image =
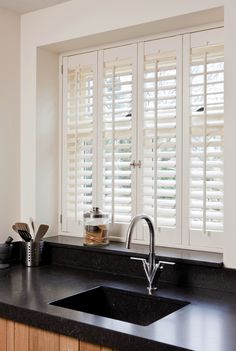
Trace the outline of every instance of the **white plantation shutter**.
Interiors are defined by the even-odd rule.
[[[135,185],[134,172],[130,164],[134,158],[135,142],[135,123],[134,125],[136,108],[135,104],[136,84],[136,59],[137,45],[130,45],[118,48],[105,50],[103,54],[103,105],[102,109],[103,119],[102,133],[103,147],[103,157],[102,162],[103,168],[102,172],[103,176],[102,198],[103,210],[112,214],[113,222],[118,223],[129,223],[135,211],[134,201],[135,191]]]
[[[96,161],[94,130],[96,115],[96,65],[97,57],[96,53],[74,56],[64,59],[64,111],[64,163],[65,169],[63,183],[64,183],[63,202],[64,207],[63,216],[63,229],[69,231],[78,231],[83,217],[83,212],[92,208],[94,192],[94,184],[93,180]]]
[[[133,216],[139,213],[146,213],[152,217],[157,231],[157,245],[200,248],[212,251],[221,250],[224,226],[224,170],[223,149],[224,127],[224,72],[223,29],[216,29],[143,42],[82,54],[68,56],[63,58],[63,104],[62,217],[62,231],[82,234],[82,214],[94,205],[111,214],[113,219],[111,239],[125,240],[128,225]],[[145,243],[149,242],[148,229],[145,223],[139,223],[132,239],[138,243]]]
[[[143,118],[141,119],[142,141],[142,212],[149,214],[154,220],[155,228],[158,228],[158,243],[179,243],[181,234],[180,230],[181,208],[180,196],[181,188],[181,114],[181,72],[182,68],[181,59],[181,38],[172,38],[170,39],[158,40],[149,42],[144,44],[143,85]]]
[[[189,219],[190,241],[193,244],[206,245],[210,247],[221,247],[223,235],[223,206],[224,194],[223,189],[224,185],[223,154],[224,122],[224,49],[220,39],[222,35],[220,30],[214,31],[210,31],[210,39],[205,33],[204,40],[208,42],[207,45],[203,45],[201,36],[192,36],[191,40],[192,46],[190,54],[190,74],[189,83],[190,95],[189,99],[190,107],[189,138]]]

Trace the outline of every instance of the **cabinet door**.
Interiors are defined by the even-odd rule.
[[[79,351],[79,341],[77,339],[60,335],[60,351]]]
[[[28,326],[25,325],[20,323],[16,323],[12,321],[9,321],[4,319],[0,319],[0,351],[28,351]]]
[[[104,346],[96,345],[86,342],[80,341],[74,338],[69,337],[46,331],[41,329],[30,327],[26,325],[19,323],[3,319],[0,318],[0,351],[112,351],[112,349]]]
[[[5,319],[0,319],[0,351],[4,351],[8,350],[6,349],[7,339],[7,324]]]
[[[57,334],[43,330],[31,327],[30,329],[29,338],[29,351],[60,351],[60,345],[59,334]]]
[[[29,351],[28,343],[29,333],[29,327],[23,324],[19,323],[14,323],[15,327],[14,336],[14,351]]]
[[[93,344],[86,342],[80,341],[80,347],[79,351],[112,351],[112,349],[106,347]]]
[[[15,351],[15,323],[12,321],[8,321],[8,320],[6,321],[7,325],[7,351]]]
[[[102,348],[98,345],[96,345],[89,343],[81,341],[80,342],[80,351],[100,351],[101,349]]]

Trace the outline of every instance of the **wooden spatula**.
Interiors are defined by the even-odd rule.
[[[17,230],[15,225],[16,224],[12,225],[12,229],[17,233],[19,232]]]
[[[49,226],[45,224],[41,224],[38,229],[38,230],[36,234],[35,241],[39,241],[42,240],[42,239],[48,230],[49,228]]]

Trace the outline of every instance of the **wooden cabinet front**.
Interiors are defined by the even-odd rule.
[[[29,329],[29,351],[60,351],[60,338],[59,334],[57,334],[40,329],[31,327]]]
[[[102,346],[93,344],[78,340],[74,338],[69,337],[55,333],[49,332],[48,331],[28,326],[23,324],[3,319],[0,318],[0,351],[113,351],[112,349]]]
[[[80,351],[79,346],[79,341],[76,339],[69,337],[61,335],[60,336],[60,351]]]

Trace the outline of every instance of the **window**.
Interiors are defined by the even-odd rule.
[[[113,215],[113,237],[122,241],[132,216],[141,212],[147,213],[153,218],[155,227],[158,231],[158,244],[162,245],[190,247],[204,247],[210,250],[218,249],[222,246],[223,224],[223,143],[224,99],[224,65],[222,28],[207,31],[148,41],[82,54],[63,57],[63,110],[62,231],[81,233],[83,211],[97,205]],[[147,228],[141,224],[136,233],[135,240],[138,243],[147,243]]]

